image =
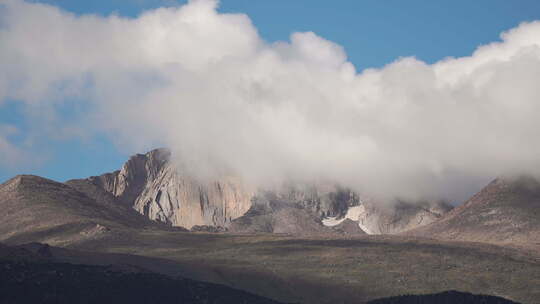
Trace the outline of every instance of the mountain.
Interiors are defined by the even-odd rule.
[[[374,203],[351,191],[332,185],[293,185],[258,191],[251,201],[250,211],[230,222],[229,229],[240,219],[251,220],[263,215],[262,223],[272,223],[272,232],[284,232],[288,234],[190,233],[161,222],[152,220],[136,211],[130,203],[88,180],[82,180],[60,183],[34,176],[16,176],[0,186],[0,241],[10,245],[38,242],[64,247],[59,248],[36,245],[16,247],[15,256],[30,254],[22,249],[38,254],[43,260],[45,270],[36,272],[35,264],[30,265],[9,263],[0,265],[0,277],[6,268],[7,282],[21,278],[25,288],[35,288],[47,297],[55,286],[71,290],[70,283],[80,280],[81,284],[96,284],[97,290],[107,291],[108,286],[117,286],[114,280],[129,281],[146,272],[160,273],[169,277],[163,284],[152,285],[162,279],[143,280],[154,290],[144,289],[146,295],[164,291],[159,286],[174,285],[178,276],[194,280],[221,284],[282,302],[295,303],[364,303],[370,300],[406,294],[429,294],[451,289],[494,295],[525,303],[537,303],[540,296],[540,267],[538,257],[520,249],[477,243],[460,243],[398,235],[366,236],[353,228],[363,206]],[[65,263],[106,267],[100,268],[65,268]],[[331,227],[323,226],[330,218],[341,222]],[[145,284],[134,283],[130,289],[145,288]],[[56,275],[69,277],[68,281],[57,281]],[[33,278],[48,288],[35,287]],[[113,272],[122,273],[110,275],[112,281],[101,276]],[[85,280],[94,277],[94,283]],[[277,221],[266,221],[268,217]]]
[[[49,245],[31,244],[36,249],[34,253],[23,246],[15,247],[0,246],[0,303],[53,303],[57,304],[68,303],[159,303],[226,304],[230,303],[249,304],[278,304],[278,302],[242,291],[221,285],[197,281],[179,277],[171,277],[145,270],[135,266],[125,265],[112,265],[102,266],[94,265],[74,264],[57,261]],[[77,256],[78,252],[70,251],[70,255]]]
[[[181,227],[190,228],[196,225],[219,226],[226,226],[232,220],[244,214],[251,205],[252,191],[233,177],[228,176],[218,177],[211,180],[199,180],[189,175],[170,160],[170,152],[165,149],[157,149],[148,153],[132,156],[123,166],[121,170],[82,180],[74,180],[66,182],[70,184],[77,183],[99,187],[111,194],[124,204],[133,208],[150,219]]]
[[[112,229],[122,227],[143,228],[164,226],[149,220],[132,209],[117,202],[114,197],[97,189],[94,198],[68,185],[32,175],[19,175],[0,185],[0,207],[3,211],[0,215],[0,240],[23,241],[27,239],[34,240],[38,238],[44,241],[51,241],[55,238],[60,238],[62,242],[70,243],[88,238],[97,238],[106,234]],[[96,201],[97,196],[103,196]]]
[[[540,184],[538,180],[532,177],[522,176],[511,178],[497,178],[476,194],[470,198],[467,202],[444,215],[441,219],[426,226],[409,231],[408,234],[419,236],[455,240],[536,245],[540,245]]]
[[[238,177],[227,175],[204,179],[196,178],[181,166],[171,160],[171,152],[166,149],[157,149],[144,154],[138,154],[130,158],[123,166],[121,170],[85,179],[66,182],[94,198],[98,188],[110,194],[125,206],[130,206],[150,219],[172,225],[194,230],[221,231],[228,229],[235,232],[277,232],[297,234],[332,233],[337,229],[326,229],[322,223],[331,223],[328,219],[341,220],[353,209],[362,206],[363,210],[354,220],[362,230],[370,234],[396,233],[430,223],[450,209],[439,203],[412,203],[398,202],[382,208],[382,203],[363,198],[357,193],[333,183],[306,183],[287,181],[278,186],[272,185],[255,188],[249,187]]]
[[[269,186],[264,189],[250,189],[237,178],[231,176],[202,181],[193,177],[172,162],[170,152],[164,149],[158,149],[145,154],[139,154],[130,158],[119,171],[85,179],[72,180],[62,183],[32,175],[20,175],[0,185],[0,206],[5,212],[0,215],[0,239],[14,242],[33,241],[49,242],[53,244],[78,242],[85,239],[103,237],[113,229],[135,228],[156,229],[191,228],[195,231],[251,233],[279,233],[303,235],[368,234],[381,234],[394,233],[430,222],[440,215],[433,211],[435,204],[396,204],[394,208],[383,208],[381,204],[362,199],[360,195],[350,190],[331,183],[319,183],[315,184],[286,182],[278,186]],[[347,225],[338,225],[348,216]],[[359,229],[353,228],[355,222]]]

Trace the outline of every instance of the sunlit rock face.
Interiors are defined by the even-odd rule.
[[[138,154],[130,158],[124,165],[121,170],[87,179],[93,183],[97,184],[120,199],[122,203],[131,204],[134,209],[152,219],[178,226],[189,228],[196,225],[227,226],[230,221],[244,214],[250,207],[253,193],[236,178],[227,176],[205,181],[189,176],[170,161],[170,152],[165,149],[157,149],[145,154]]]
[[[171,165],[166,165],[155,178],[148,180],[142,192],[134,201],[134,209],[154,220],[170,223],[174,226],[181,226],[187,228],[197,225],[226,226],[234,219],[244,214],[251,207],[252,192],[239,181],[233,177],[224,177],[211,181],[200,181],[184,174]]]

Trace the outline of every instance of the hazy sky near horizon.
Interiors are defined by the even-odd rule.
[[[539,165],[540,141],[536,134],[539,94],[535,80],[539,73],[540,24],[527,22],[540,20],[540,2],[491,0],[479,1],[221,1],[217,8],[214,1],[169,1],[141,0],[85,1],[63,0],[33,1],[0,0],[0,73],[0,181],[24,172],[60,180],[95,175],[118,169],[129,155],[162,145],[171,147],[185,160],[210,166],[226,166],[255,181],[284,176],[318,176],[337,180],[350,186],[367,185],[377,191],[406,196],[443,196],[459,199],[495,175],[510,173]]]

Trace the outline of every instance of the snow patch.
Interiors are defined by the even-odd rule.
[[[334,217],[327,217],[322,220],[323,225],[328,227],[332,227],[341,224],[345,219],[349,219],[358,223],[359,227],[368,234],[374,234],[368,227],[363,224],[361,219],[366,218],[367,213],[363,204],[358,206],[350,207],[347,211],[346,215],[342,218]]]
[[[362,205],[358,205],[360,206],[351,207],[349,208],[345,217],[354,221],[359,221],[361,215],[365,213],[365,207]]]
[[[322,220],[323,225],[327,226],[328,227],[332,227],[338,225],[343,222],[346,218],[344,217],[340,219],[337,219],[337,217],[327,217]]]
[[[350,207],[347,211],[346,215],[342,218],[338,219],[337,217],[328,217],[322,220],[323,224],[330,227],[335,226],[341,223],[346,219],[350,219],[354,221],[358,221],[359,220],[359,216],[364,208],[362,205],[360,206]]]

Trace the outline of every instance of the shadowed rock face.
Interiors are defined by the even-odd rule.
[[[228,230],[237,233],[279,233],[299,235],[329,235],[335,232],[321,224],[319,216],[309,208],[307,209],[298,202],[280,199],[273,193],[268,193],[254,198],[253,203],[250,209],[246,214],[232,222]]]
[[[401,231],[430,223],[441,215],[432,204],[411,204],[399,203],[396,208],[381,208],[378,203],[368,200],[362,201],[357,193],[330,183],[313,184],[286,182],[278,186],[255,189],[249,187],[238,178],[233,176],[224,176],[203,180],[195,178],[169,160],[171,155],[167,149],[158,149],[145,154],[135,155],[118,171],[82,180],[69,181],[68,184],[77,186],[82,189],[99,188],[112,195],[121,202],[153,220],[190,229],[195,226],[229,228],[234,220],[243,217],[230,229],[234,231],[269,232],[281,231],[288,233],[308,231],[335,231],[321,226],[321,220],[329,217],[339,219],[344,218],[351,207],[363,205],[365,212],[353,220],[368,233],[375,234],[397,233]],[[291,208],[289,213],[282,211],[284,206]],[[255,214],[259,218],[246,220]],[[247,227],[251,223],[256,226]],[[263,216],[261,210],[266,210]],[[92,190],[93,196],[97,192]]]
[[[351,221],[353,220],[347,218],[344,221],[337,225],[332,227],[332,229],[333,229],[339,233],[346,235],[365,235],[366,233],[358,224],[357,222]]]
[[[350,190],[331,183],[322,183],[312,184],[287,182],[273,189],[263,189],[257,192],[255,199],[257,204],[260,206],[272,207],[269,205],[289,204],[294,205],[299,208],[303,209],[321,219],[325,217],[343,217],[347,212],[350,207],[358,206],[360,202],[358,194]]]
[[[532,177],[521,177],[517,178],[497,178],[462,205],[449,212],[439,220],[429,225],[412,230],[409,234],[420,236],[457,240],[505,243],[540,244],[540,183]]]
[[[328,216],[343,217],[348,209],[359,204],[359,198],[354,192],[334,185],[326,184],[312,185],[287,183],[275,189],[267,190],[261,190],[252,198],[252,205],[248,212],[231,223],[229,230],[233,232],[246,233],[262,232],[267,233],[281,233],[301,235],[333,234],[337,232],[322,225],[321,219]]]
[[[294,186],[288,185],[279,190],[259,192],[253,200],[253,205],[245,215],[233,221],[229,227],[230,231],[246,233],[260,232],[273,233],[277,232],[293,234],[328,234],[339,232],[346,234],[393,234],[431,223],[439,218],[452,207],[442,202],[427,202],[412,204],[413,203],[398,202],[390,206],[370,200],[362,201],[357,193],[337,186],[324,185],[314,186]],[[321,224],[332,229],[322,229]],[[356,225],[356,230],[350,226]]]

